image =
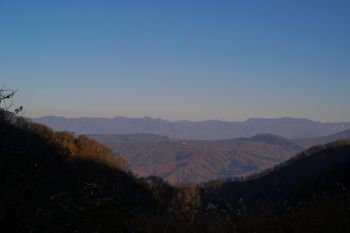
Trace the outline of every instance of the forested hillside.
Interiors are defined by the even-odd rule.
[[[136,174],[140,176],[158,176],[172,183],[195,182],[203,182],[215,179],[231,179],[232,177],[243,176],[259,172],[276,165],[288,159],[304,149],[303,147],[285,138],[276,135],[268,134],[257,135],[251,138],[239,138],[239,139],[207,141],[203,140],[176,140],[163,136],[144,134],[112,135],[107,135],[102,134],[98,135],[88,135],[109,147],[115,152],[119,153],[128,161],[130,169]]]
[[[55,132],[45,126],[32,123],[22,118],[15,117],[9,112],[1,111],[0,150],[0,207],[0,225],[8,232],[119,232],[125,228],[129,216],[145,212],[150,213],[156,210],[157,205],[151,193],[144,184],[123,170],[126,165],[124,160],[114,154],[106,147],[84,136],[76,137],[68,132]]]
[[[272,168],[268,169],[263,172],[244,177],[237,181],[224,183],[218,187],[214,182],[210,182],[203,186],[204,199],[208,198],[207,202],[216,202],[223,206],[229,203],[236,204],[243,200],[247,203],[257,201],[268,201],[272,200],[278,202],[288,201],[293,202],[297,201],[301,199],[310,198],[316,193],[320,193],[324,192],[328,194],[335,193],[346,190],[350,187],[350,168],[350,150],[350,140],[342,140],[332,143],[313,147]]]
[[[350,141],[344,140],[322,146],[313,147],[283,163],[252,176],[243,176],[232,182],[221,180],[215,180],[202,184],[194,183],[178,186],[171,185],[155,176],[136,178],[127,168],[126,161],[103,145],[85,136],[77,136],[68,132],[56,132],[45,126],[15,115],[21,111],[21,107],[11,112],[6,108],[0,108],[0,229],[10,232],[42,233],[47,232],[98,232],[102,233],[117,232],[129,233],[192,232],[208,233],[221,232],[237,232],[241,233],[260,232],[272,233],[276,232],[348,232],[350,228],[350,172]],[[256,142],[282,145],[286,148],[299,149],[297,145],[286,140],[272,135],[260,135],[250,139]],[[169,138],[149,135],[149,142],[167,143]],[[145,140],[143,135],[132,140]],[[0,105],[5,95],[0,95]],[[120,139],[128,142],[128,136]]]
[[[55,132],[44,126],[32,123],[22,118],[12,117],[10,121],[1,121],[0,174],[0,199],[1,203],[0,226],[8,232],[132,232],[237,232],[245,233],[252,232],[346,232],[350,229],[349,196],[349,158],[350,148],[348,140],[321,147],[312,148],[286,163],[266,172],[234,182],[214,181],[204,184],[188,184],[184,186],[171,186],[158,177],[137,178],[124,170],[125,162],[112,154],[109,149],[86,137],[78,137],[66,132]]]

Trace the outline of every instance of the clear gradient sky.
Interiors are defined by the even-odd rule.
[[[55,0],[0,0],[0,85],[20,90],[15,102],[24,105],[27,116],[57,115],[70,116],[95,116],[104,117],[125,116],[140,117],[144,116],[157,117],[173,120],[202,120],[207,119],[242,120],[252,117],[275,118],[285,116],[308,118],[323,121],[350,121],[350,1],[324,0],[195,0],[159,0],[121,1]]]

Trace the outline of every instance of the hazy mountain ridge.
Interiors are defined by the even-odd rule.
[[[129,168],[136,174],[142,176],[148,176],[152,175],[162,177],[169,181],[174,182],[194,181],[201,182],[219,178],[224,179],[260,172],[277,164],[283,162],[301,151],[316,145],[320,145],[343,139],[350,139],[350,130],[346,130],[339,133],[328,136],[315,138],[290,140],[281,136],[272,134],[262,134],[256,135],[250,138],[243,138],[220,140],[177,140],[164,136],[149,134],[138,134],[88,135],[109,147],[116,153],[122,154],[129,162]]]
[[[320,145],[332,142],[337,140],[346,139],[350,139],[350,129],[348,129],[338,133],[327,136],[312,138],[297,139],[293,140],[293,141],[299,145],[303,146],[304,148],[308,148],[313,146],[316,145]]]
[[[286,160],[304,149],[302,147],[280,136],[268,134],[257,135],[251,138],[243,138],[224,140],[177,140],[166,137],[154,135],[140,135],[136,134],[124,135],[101,135],[88,135],[91,137],[108,146],[115,152],[123,155],[128,161],[130,169],[136,174],[140,176],[148,176],[152,175],[161,177],[172,182],[186,182],[190,181],[201,182],[220,178],[224,179],[259,172]]]
[[[203,121],[196,122],[192,121],[170,121],[157,118],[155,119],[147,117],[141,118],[128,118],[124,117],[108,118],[70,118],[51,116],[33,118],[35,122],[41,123],[49,126],[56,130],[60,131],[65,130],[72,131],[78,134],[155,134],[167,136],[175,139],[200,140],[215,140],[228,139],[242,137],[251,137],[258,134],[269,133],[280,135],[287,138],[305,138],[325,136],[342,131],[350,127],[350,123],[324,123],[313,121],[306,119],[289,118],[267,119],[254,118],[241,122],[231,122],[215,120]]]

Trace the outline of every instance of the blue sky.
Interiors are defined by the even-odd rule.
[[[95,116],[104,117],[125,116],[140,117],[144,116],[159,117],[172,120],[203,120],[207,119],[242,120],[252,117],[275,118],[285,116],[308,118],[323,121],[350,121],[350,1],[294,0],[257,1],[221,0],[132,1],[83,0],[38,1],[0,0],[0,84],[19,90],[15,103],[24,105],[27,116],[57,115],[70,116]]]

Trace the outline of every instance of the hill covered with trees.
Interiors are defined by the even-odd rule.
[[[136,174],[140,176],[158,176],[172,183],[195,182],[205,182],[214,179],[229,179],[233,177],[246,175],[259,172],[278,164],[288,159],[297,153],[303,150],[301,146],[280,136],[268,134],[257,135],[251,138],[241,138],[237,139],[208,141],[204,140],[177,140],[162,136],[146,134],[110,135],[98,134],[100,135],[87,135],[110,147],[115,152],[120,154],[128,161],[130,169]]]
[[[0,142],[0,200],[1,204],[0,219],[2,229],[9,229],[13,232],[86,232],[119,231],[125,228],[125,222],[130,215],[140,212],[154,210],[156,203],[150,191],[138,180],[124,170],[125,161],[112,153],[109,149],[92,140],[85,137],[78,137],[66,132],[55,132],[45,126],[34,124],[23,119],[12,117],[11,122],[1,123]],[[9,113],[1,111],[2,116]]]
[[[31,123],[21,118],[13,119],[9,122],[1,124],[0,197],[1,202],[0,223],[3,229],[11,229],[6,232],[219,232],[291,232],[331,232],[342,232],[349,228],[349,165],[350,143],[345,141],[323,147],[313,148],[286,163],[267,172],[238,182],[213,181],[202,185],[190,184],[176,188],[156,177],[136,178],[130,173],[124,170],[125,162],[114,156],[109,149],[86,137],[77,137],[67,132],[59,133],[41,125]],[[325,220],[328,228],[320,227]]]
[[[272,233],[276,232],[316,232],[348,232],[350,228],[350,142],[346,140],[311,148],[286,162],[264,172],[248,177],[242,177],[232,182],[217,180],[202,184],[188,184],[180,186],[173,186],[156,177],[137,178],[125,168],[125,161],[97,142],[84,136],[76,136],[67,132],[56,132],[46,127],[17,116],[8,109],[1,108],[0,114],[0,228],[5,232],[30,232],[35,233],[50,232],[122,232],[126,233],[189,232],[211,233],[218,232],[237,232],[241,233],[260,232]],[[255,140],[266,140],[266,137],[259,137]]]

